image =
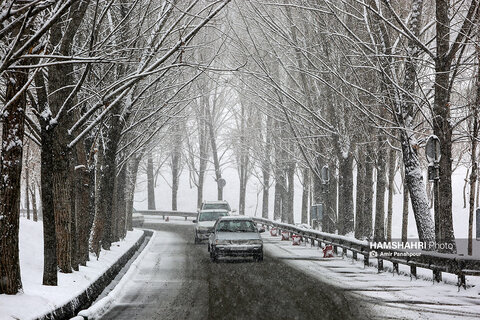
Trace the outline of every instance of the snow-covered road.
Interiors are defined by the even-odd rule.
[[[210,262],[206,244],[196,246],[193,242],[193,224],[189,221],[176,221],[166,222],[154,218],[146,220],[146,228],[158,230],[146,248],[114,303],[101,319],[328,319],[479,319],[478,286],[457,292],[457,286],[450,284],[439,284],[423,279],[413,280],[403,275],[398,276],[388,272],[378,274],[374,267],[363,268],[363,263],[340,257],[323,259],[319,250],[309,245],[293,246],[291,241],[284,241],[264,233],[265,259],[261,264],[247,260],[229,260],[214,264]]]
[[[430,279],[422,278],[416,280],[409,277],[408,267],[400,266],[400,270],[406,274],[397,275],[387,270],[379,274],[376,267],[363,267],[363,261],[355,261],[350,258],[344,258],[340,256],[328,259],[322,258],[322,251],[309,245],[292,246],[292,241],[281,241],[279,237],[272,237],[265,234],[264,239],[266,244],[265,249],[268,255],[275,258],[312,277],[350,293],[367,308],[375,310],[377,317],[384,319],[423,319],[427,320],[440,319],[480,319],[479,279],[471,278],[466,282],[471,286],[466,290],[457,288],[454,283],[456,279],[454,275],[444,273],[444,280],[450,283],[434,283],[431,279],[431,270],[418,268],[419,276],[430,276]],[[384,267],[391,267],[390,262],[384,261]],[[372,259],[374,264],[376,264],[376,260]]]
[[[346,290],[336,288],[330,284],[305,274],[267,254],[263,263],[255,263],[249,260],[234,260],[215,263],[210,263],[206,245],[194,245],[193,240],[193,224],[146,223],[145,227],[158,230],[137,268],[115,302],[102,319],[327,319],[370,319],[375,318],[373,311],[361,305],[358,299]]]

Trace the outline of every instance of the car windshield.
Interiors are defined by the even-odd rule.
[[[256,232],[256,228],[254,223],[252,221],[244,220],[227,220],[223,221],[220,221],[217,226],[217,231],[220,232]]]
[[[228,203],[206,203],[202,205],[202,210],[210,210],[221,209],[225,210],[230,211],[230,208]]]
[[[201,212],[199,215],[199,221],[214,221],[223,216],[227,216],[229,214],[226,212]]]

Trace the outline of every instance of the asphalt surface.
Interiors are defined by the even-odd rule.
[[[280,261],[266,255],[263,262],[257,263],[249,259],[238,260],[234,259],[212,263],[209,258],[206,244],[194,244],[193,225],[157,224],[150,224],[143,227],[160,231],[148,251],[126,290],[114,306],[101,319],[145,319],[310,319],[369,319],[373,316],[368,309],[347,292],[310,277],[287,265]]]

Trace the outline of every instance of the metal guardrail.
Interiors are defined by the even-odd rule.
[[[383,271],[383,260],[390,261],[393,265],[393,272],[399,274],[399,264],[408,265],[410,268],[410,276],[417,278],[417,267],[432,270],[434,281],[440,282],[442,278],[442,272],[450,273],[457,275],[458,279],[457,286],[466,288],[466,275],[473,276],[480,276],[480,260],[474,257],[428,251],[413,251],[420,255],[409,256],[404,254],[412,251],[397,249],[371,249],[369,241],[363,241],[339,235],[331,234],[315,230],[311,230],[262,218],[252,218],[258,223],[271,227],[275,227],[281,231],[285,231],[299,235],[311,241],[314,246],[316,240],[319,247],[323,244],[333,245],[334,254],[338,254],[338,248],[342,248],[342,256],[347,254],[348,251],[352,252],[352,256],[356,261],[358,253],[363,255],[364,265],[369,266],[371,257],[378,260],[377,267],[379,272]]]
[[[177,211],[154,210],[153,210],[136,210],[136,212],[145,215],[163,216],[164,221],[166,216],[168,217],[171,216],[176,216],[185,217],[185,221],[189,217],[196,217],[198,213],[197,212]]]

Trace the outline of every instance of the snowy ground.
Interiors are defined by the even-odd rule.
[[[128,232],[126,238],[122,241],[113,243],[110,251],[102,251],[98,261],[92,254],[86,267],[80,267],[80,271],[69,274],[58,273],[58,286],[52,287],[42,285],[43,263],[43,235],[42,222],[34,222],[21,217],[20,224],[20,250],[21,272],[23,287],[23,293],[12,296],[6,295],[0,295],[0,320],[22,319],[31,319],[42,315],[63,305],[81,293],[113,264],[143,235],[143,231],[139,230]]]
[[[403,270],[401,265],[399,270],[406,273],[398,275],[388,272],[378,273],[375,267],[363,267],[363,260],[355,261],[350,258],[341,259],[341,257],[327,258],[322,258],[322,251],[315,247],[308,245],[293,246],[291,241],[281,241],[280,237],[272,237],[267,233],[262,235],[265,242],[265,250],[268,255],[275,257],[307,274],[352,292],[381,314],[385,314],[385,319],[478,319],[480,315],[480,279],[476,277],[467,277],[467,283],[470,287],[459,291],[455,284],[457,278],[453,275],[443,273],[445,283],[434,283],[431,279],[431,271],[419,268],[418,273],[420,279],[411,279],[408,275],[408,268]],[[385,261],[384,266],[388,268],[389,264]],[[371,259],[375,264],[377,259]]]

